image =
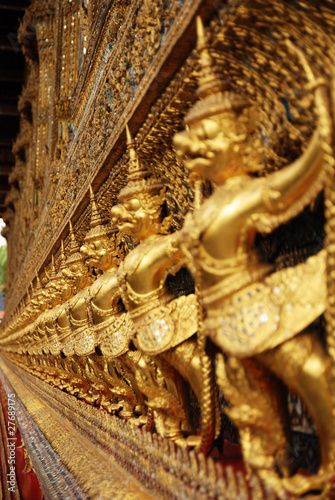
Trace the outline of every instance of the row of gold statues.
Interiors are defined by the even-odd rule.
[[[161,435],[182,445],[208,453],[220,431],[221,419],[218,403],[218,387],[229,404],[225,410],[239,431],[244,461],[249,474],[256,474],[279,495],[293,494],[294,498],[311,491],[321,498],[331,498],[331,478],[335,471],[335,399],[333,393],[334,363],[310,325],[325,311],[327,304],[326,269],[326,249],[295,267],[274,272],[271,266],[260,259],[254,244],[256,232],[269,233],[295,216],[314,200],[327,182],[325,165],[331,139],[331,124],[327,81],[314,76],[303,55],[293,48],[304,66],[314,95],[319,124],[305,152],[293,163],[264,177],[257,176],[263,158],[258,133],[257,109],[248,100],[234,92],[217,71],[205,39],[202,24],[198,18],[198,43],[201,67],[198,91],[199,99],[186,116],[186,129],[174,137],[175,148],[194,178],[210,180],[216,186],[213,194],[189,215],[180,231],[170,233],[171,217],[164,217],[165,186],[140,162],[128,128],[129,172],[126,186],[119,192],[119,204],[111,208],[111,224],[103,221],[91,189],[91,226],[80,249],[70,223],[70,253],[66,259],[62,246],[62,258],[58,273],[53,263],[47,284],[42,288],[39,278],[26,306],[7,327],[8,355],[36,375],[87,402],[119,415],[133,423],[155,429]],[[321,463],[318,474],[307,477],[297,473],[285,454],[291,440],[285,392],[286,387],[298,394],[308,409],[320,438]],[[175,296],[167,285],[167,277],[177,273],[186,266],[193,276],[196,292]],[[189,386],[201,407],[201,433],[197,436],[189,411]],[[141,243],[128,251],[122,234],[130,235]]]

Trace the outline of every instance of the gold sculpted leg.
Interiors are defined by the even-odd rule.
[[[189,395],[187,391],[187,387],[185,382],[180,375],[177,370],[173,367],[165,360],[163,356],[157,356],[155,360],[164,378],[167,390],[179,401],[185,413],[185,418],[182,423],[181,430],[187,434],[185,435],[193,434],[194,432],[190,414]]]
[[[185,413],[178,399],[168,391],[164,377],[161,371],[153,359],[148,356],[143,356],[138,363],[138,368],[136,372],[136,380],[141,392],[147,397],[148,415],[148,423],[150,419],[151,410],[157,433],[161,436],[174,440],[178,443],[183,444],[182,424],[185,419]]]
[[[198,346],[196,340],[193,338],[185,341],[179,345],[161,354],[181,375],[186,381],[188,381],[200,404],[202,400],[203,380],[203,369]],[[209,403],[213,403],[212,399],[215,399],[215,404],[211,404],[211,415],[210,422],[206,422],[206,424],[213,425],[213,435],[217,438],[221,429],[221,420],[217,402],[216,391],[214,387],[210,386],[209,389],[214,396],[213,398],[210,398]],[[201,436],[191,435],[187,439],[187,444],[190,446],[199,446],[201,442]]]
[[[289,436],[285,435],[285,424],[280,407],[282,399],[282,387],[278,380],[258,363],[249,359],[238,359],[231,356],[226,363],[222,355],[218,355],[217,362],[217,375],[218,383],[231,406],[226,412],[239,430],[244,459],[249,475],[256,474],[263,478],[277,493],[282,489],[279,478],[276,472],[276,468],[284,468],[283,473],[287,473],[285,462],[283,467],[283,455]]]
[[[302,494],[312,489],[322,489],[330,474],[334,472],[335,438],[335,425],[333,411],[333,399],[330,388],[330,375],[331,361],[316,334],[303,333],[280,346],[256,357],[266,366],[280,378],[293,390],[299,395],[306,405],[316,427],[320,441],[321,463],[318,475],[307,478],[297,475],[284,482],[286,488],[296,494]]]
[[[125,373],[123,376],[133,390],[136,396],[137,404],[134,411],[136,415],[140,415],[134,423],[139,426],[147,422],[147,418],[146,414],[147,410],[144,399],[144,397],[140,390],[136,381],[136,373],[139,361],[140,361],[142,355],[138,350],[132,351],[128,350],[124,355],[120,356],[119,360],[124,368],[123,373]]]

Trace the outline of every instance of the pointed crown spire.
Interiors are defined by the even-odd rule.
[[[36,285],[35,289],[34,294],[38,294],[42,288],[41,282],[38,274],[36,270]]]
[[[150,175],[150,172],[142,166],[140,164],[136,149],[135,142],[132,136],[128,125],[126,125],[127,148],[129,155],[129,168],[128,181],[144,178]]]
[[[229,82],[223,80],[217,69],[215,66],[212,56],[210,55],[209,46],[206,39],[204,26],[201,17],[197,16],[196,20],[197,36],[197,49],[200,55],[199,61],[200,65],[200,74],[198,78],[198,87],[197,94],[201,97],[205,97],[216,92],[221,92],[229,89]]]
[[[73,227],[71,220],[69,222],[70,241],[70,255],[72,255],[78,252],[79,252],[79,248],[80,248],[76,240],[74,232]]]
[[[186,116],[185,119],[186,124],[214,115],[232,111],[239,111],[251,105],[245,98],[235,93],[232,89],[228,79],[223,80],[220,70],[216,66],[210,51],[201,17],[197,16],[196,20],[197,34],[197,47],[199,54],[200,71],[198,77],[198,87],[197,94],[201,99],[197,101]]]
[[[146,167],[141,165],[135,146],[135,142],[132,137],[128,125],[126,125],[127,149],[129,153],[129,167],[127,181],[127,185],[123,188],[121,190],[119,194],[119,200],[121,201],[137,194],[141,192],[145,192],[151,194],[158,194],[163,187],[162,183],[160,182],[152,176],[152,172]]]
[[[91,219],[90,224],[91,228],[93,228],[99,225],[102,225],[103,222],[96,202],[94,193],[91,184],[89,188],[90,189],[90,193],[91,213]]]
[[[104,235],[109,236],[117,229],[113,229],[109,223],[104,223],[100,213],[98,207],[93,190],[90,184],[90,192],[91,214],[90,229],[85,236],[84,241],[87,242],[98,239]]]
[[[71,219],[69,222],[70,243],[69,247],[70,251],[65,263],[67,265],[64,267],[68,267],[68,266],[76,263],[82,261],[82,256],[80,253],[80,248],[76,240]]]
[[[61,240],[61,253],[60,257],[61,261],[59,271],[60,272],[64,269],[66,268],[66,257],[64,247],[64,242],[65,241]]]
[[[50,278],[53,279],[55,278],[57,273],[56,272],[55,262],[54,259],[54,255],[52,255],[51,261]]]

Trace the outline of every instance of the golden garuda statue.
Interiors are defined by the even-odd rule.
[[[251,102],[232,90],[217,71],[205,39],[202,23],[198,17],[198,49],[200,53],[199,99],[186,116],[187,129],[173,137],[177,153],[185,158],[185,165],[190,171],[215,183],[215,193],[197,210],[187,216],[176,245],[184,251],[195,279],[202,315],[201,333],[228,357],[217,354],[217,381],[230,405],[227,413],[239,429],[244,458],[249,474],[256,473],[274,486],[277,493],[300,495],[312,490],[329,490],[329,478],[334,474],[335,458],[334,364],[311,325],[326,309],[326,250],[293,267],[274,272],[270,264],[262,261],[255,248],[256,232],[269,233],[298,214],[315,199],[327,182],[327,165],[333,164],[330,146],[332,127],[329,104],[329,85],[325,79],[316,77],[303,54],[288,41],[288,46],[301,60],[309,81],[308,88],[314,92],[319,124],[305,152],[293,163],[264,177],[256,175],[262,167],[262,146],[257,125],[257,110]],[[309,410],[320,438],[321,463],[318,475],[307,478],[292,472],[283,458],[286,443],[290,439],[287,429],[287,409],[282,398],[283,384],[298,394]]]
[[[81,191],[81,205],[73,205],[69,233],[63,242],[65,227],[44,256],[50,264],[48,270],[36,275],[36,284],[18,303],[0,338],[6,358],[19,374],[26,375],[28,385],[67,416],[71,413],[78,429],[119,455],[119,460],[140,477],[157,482],[156,491],[168,497],[176,477],[185,486],[181,498],[230,498],[243,482],[245,493],[238,498],[335,498],[335,246],[333,229],[335,190],[333,189],[334,83],[322,63],[312,64],[310,42],[297,39],[298,49],[284,29],[269,45],[265,35],[264,51],[276,66],[279,52],[288,53],[296,67],[284,87],[279,80],[286,70],[264,72],[276,85],[263,86],[259,75],[264,55],[256,45],[245,46],[258,37],[260,28],[269,29],[262,2],[222,2],[228,8],[225,28],[209,17],[213,2],[202,2],[201,10],[212,28],[207,39],[200,17],[197,18],[198,44],[167,91],[174,95],[148,131],[144,126],[132,138],[139,117],[132,118],[126,127],[127,153],[96,195],[90,186],[90,203],[79,215],[90,182],[96,185],[104,180],[94,171]],[[312,205],[325,202],[326,239],[321,249],[280,264],[260,249],[259,241],[270,241],[276,231],[286,234],[288,226]],[[288,393],[297,394],[312,420],[319,438],[321,460],[317,474],[303,475],[292,460],[292,422],[288,406]],[[222,424],[224,411],[238,430],[247,480],[220,469],[226,429]],[[301,116],[302,132],[286,123],[282,128],[282,96],[297,89],[305,110],[312,99],[315,110]],[[240,34],[245,28],[246,38],[232,37],[239,50],[226,53],[234,23],[230,11],[238,10],[234,30]],[[181,185],[166,172],[173,162],[179,167],[185,196],[181,205]],[[101,105],[94,116],[92,131],[100,127],[100,115],[108,122],[112,118]],[[148,158],[164,136],[164,154]],[[67,160],[58,147],[54,172]],[[108,149],[110,143],[100,135],[95,147]],[[85,168],[89,146],[80,152],[80,164]],[[290,88],[292,81],[307,82],[303,89]],[[289,2],[270,2],[268,12]],[[120,145],[124,142],[123,123],[118,127]],[[176,2],[188,10],[192,2]],[[51,248],[61,247],[50,259]],[[257,19],[257,29],[251,27],[251,19]],[[255,72],[252,57],[260,61]],[[143,458],[148,449],[149,467]],[[319,333],[324,327],[326,342]],[[179,277],[187,275],[188,285]],[[300,142],[307,146],[300,152]]]

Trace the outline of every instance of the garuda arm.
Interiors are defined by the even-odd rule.
[[[288,44],[298,55],[305,70],[309,81],[308,88],[314,90],[316,111],[318,115],[318,126],[308,147],[301,157],[287,167],[267,177],[267,185],[264,191],[263,199],[269,213],[280,215],[273,220],[269,219],[265,225],[263,220],[263,227],[257,227],[263,232],[270,232],[276,227],[298,214],[303,208],[313,201],[325,185],[327,172],[324,167],[327,156],[331,152],[330,147],[332,125],[329,107],[328,86],[324,79],[315,77],[302,52],[289,42]]]

